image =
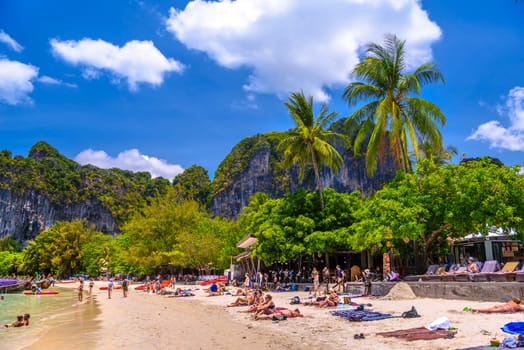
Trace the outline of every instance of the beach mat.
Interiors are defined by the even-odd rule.
[[[503,331],[510,334],[524,334],[524,322],[510,322],[506,324],[500,329]]]
[[[378,335],[386,337],[394,337],[410,341],[419,340],[430,340],[444,338],[453,338],[457,332],[439,329],[431,331],[424,327],[416,327],[418,328],[413,328],[393,331],[376,333]]]
[[[400,316],[393,316],[389,314],[383,314],[383,313],[366,310],[359,311],[355,310],[337,310],[335,311],[331,311],[332,315],[342,317],[350,321],[370,321],[386,319],[391,318],[397,318]]]

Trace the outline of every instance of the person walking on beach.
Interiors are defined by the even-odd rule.
[[[83,293],[84,283],[83,279],[81,279],[79,280],[80,284],[78,288],[78,301],[82,302],[83,300]]]
[[[90,278],[89,287],[89,292],[90,296],[92,294],[92,290],[94,286],[94,282],[92,278]]]
[[[111,299],[112,292],[114,284],[113,281],[113,279],[110,279],[107,288],[108,286],[108,299]]]
[[[319,291],[319,287],[320,283],[319,273],[315,267],[314,267],[312,272],[313,284],[313,290],[315,298],[317,296],[318,296]],[[310,293],[311,295],[311,292]]]
[[[126,297],[127,297],[128,291],[128,283],[129,283],[127,278],[124,278],[123,282],[122,280],[122,284],[123,296]]]
[[[340,293],[340,288],[344,289],[344,276],[345,274],[342,268],[338,265],[336,265],[336,270],[337,282],[333,289],[337,289]]]

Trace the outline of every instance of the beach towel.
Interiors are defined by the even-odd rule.
[[[388,332],[381,332],[375,334],[387,337],[395,337],[403,339],[410,341],[417,340],[430,340],[444,338],[449,339],[455,336],[456,332],[445,330],[440,329],[434,330],[429,330],[424,327],[416,327],[418,328],[413,328]]]
[[[356,311],[358,310],[338,310],[332,311],[332,315],[342,317],[350,321],[370,321],[386,319],[391,318],[398,318],[398,316],[393,316],[389,314],[385,314],[368,310]]]
[[[509,322],[502,327],[501,330],[507,333],[514,334],[524,334],[524,322]]]

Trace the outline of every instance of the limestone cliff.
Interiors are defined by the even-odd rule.
[[[24,242],[35,238],[41,230],[51,227],[57,221],[71,221],[75,219],[85,219],[89,225],[93,225],[95,229],[103,232],[107,234],[115,234],[117,227],[115,221],[111,213],[105,208],[101,204],[98,200],[92,199],[70,204],[60,204],[54,203],[46,196],[33,191],[26,191],[19,195],[6,190],[0,189],[0,237],[10,234],[15,239],[20,242]]]
[[[306,172],[303,183],[298,182],[298,168],[284,169],[279,164],[281,157],[277,150],[277,145],[283,133],[270,133],[245,139],[235,146],[231,152],[218,167],[213,184],[213,193],[210,209],[213,214],[230,219],[234,219],[248,203],[249,197],[258,192],[264,192],[273,198],[282,197],[288,193],[292,193],[299,187],[315,191],[315,181],[312,169]],[[395,167],[391,158],[387,158],[378,168],[373,177],[367,176],[364,157],[354,157],[352,152],[339,147],[338,149],[344,160],[344,164],[335,175],[327,168],[323,168],[321,172],[321,178],[324,188],[330,187],[339,192],[349,193],[355,191],[359,191],[365,195],[369,195],[395,176]]]

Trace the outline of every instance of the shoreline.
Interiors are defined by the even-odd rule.
[[[491,338],[496,337],[500,340],[510,335],[499,330],[504,324],[521,320],[523,314],[477,314],[461,311],[465,307],[482,308],[492,306],[494,302],[417,298],[407,293],[393,294],[388,298],[354,298],[356,303],[373,304],[369,309],[398,316],[415,306],[421,317],[412,319],[396,318],[375,321],[353,322],[331,315],[330,310],[309,306],[288,304],[291,298],[298,295],[304,301],[309,295],[308,291],[271,293],[277,306],[292,308],[299,307],[305,317],[276,322],[272,321],[255,321],[250,314],[239,312],[245,307],[225,307],[236,298],[230,295],[207,297],[200,286],[180,286],[194,289],[195,297],[170,298],[134,290],[137,285],[130,285],[129,296],[124,298],[121,290],[114,290],[112,299],[107,299],[107,292],[98,290],[106,282],[96,282],[92,297],[85,297],[83,303],[76,306],[77,312],[73,313],[73,325],[58,325],[44,334],[36,342],[23,349],[59,349],[73,347],[80,349],[113,349],[124,346],[128,349],[161,348],[212,349],[229,349],[247,347],[251,349],[300,349],[318,347],[328,350],[346,347],[375,350],[380,343],[381,348],[396,350],[424,347],[434,349],[454,349],[483,345],[488,346]],[[441,316],[448,317],[452,327],[459,328],[454,338],[445,339],[410,341],[380,336],[375,333],[426,326]],[[354,339],[353,334],[364,334],[365,339]],[[76,288],[78,284],[72,284],[60,288]]]

